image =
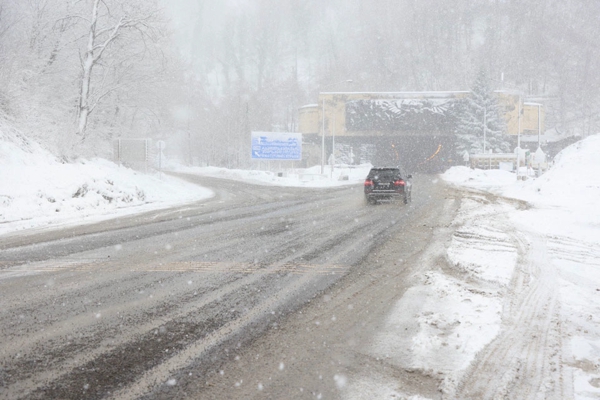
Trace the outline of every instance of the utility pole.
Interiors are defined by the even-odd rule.
[[[325,98],[323,95],[322,106],[322,132],[321,161],[321,175],[325,174],[324,173],[325,147]]]
[[[517,143],[517,151],[516,172],[517,180],[520,180],[520,172],[521,150],[520,144],[521,124],[521,100],[522,100],[521,96],[519,96],[518,103],[518,122]]]
[[[541,146],[541,104],[539,104],[537,105],[538,109],[538,148],[542,147]]]
[[[486,107],[484,107],[484,111],[483,130],[483,152],[485,155],[486,151],[486,141],[487,115],[487,111]]]
[[[335,136],[336,120],[334,115],[333,119],[332,130],[332,156],[331,175],[331,179],[333,179],[333,173],[335,162]]]
[[[518,141],[517,146],[520,151],[520,144],[521,126],[521,115],[522,111],[521,106],[521,96],[519,96],[518,105],[518,131],[517,135],[518,137]]]

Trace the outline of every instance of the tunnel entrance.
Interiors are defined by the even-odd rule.
[[[378,166],[392,166],[401,165],[408,171],[412,172],[435,173],[443,172],[450,167],[459,163],[454,156],[454,137],[449,135],[415,135],[413,136],[391,136],[369,137],[341,137],[336,139],[336,158],[338,162],[346,161],[342,154],[350,152],[354,154],[353,164],[368,163]],[[327,154],[331,154],[331,143],[326,143]]]
[[[418,135],[418,136],[386,137],[377,138],[375,142],[375,154],[371,162],[375,165],[394,165],[399,164],[404,166],[408,170],[414,172],[439,173],[444,171],[452,165],[456,165],[456,161],[453,157],[454,153],[454,138],[450,136],[433,135],[429,136]]]

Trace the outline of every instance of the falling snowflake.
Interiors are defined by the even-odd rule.
[[[334,380],[338,389],[343,389],[347,384],[347,377],[341,374],[338,374],[334,375]]]

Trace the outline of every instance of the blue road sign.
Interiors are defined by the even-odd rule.
[[[302,160],[302,135],[298,133],[260,132],[251,132],[251,143],[252,159],[269,160]]]

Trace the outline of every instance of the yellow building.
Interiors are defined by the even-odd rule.
[[[543,134],[545,129],[544,130],[545,113],[543,105],[539,103],[527,103],[527,102],[523,104],[524,112],[522,117],[521,128],[521,133],[527,135],[537,135],[539,131],[539,133]]]
[[[545,112],[543,104],[538,103],[524,102],[524,96],[506,91],[497,91],[499,101],[504,110],[504,114],[506,122],[507,134],[516,136],[519,132],[524,135],[538,135],[538,129],[543,135],[544,131]],[[519,109],[521,114],[519,121]]]
[[[318,104],[313,104],[304,106],[299,109],[298,131],[305,134],[318,134],[319,130],[321,115]]]

